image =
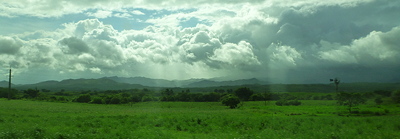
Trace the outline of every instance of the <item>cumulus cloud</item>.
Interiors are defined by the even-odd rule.
[[[229,64],[239,68],[247,68],[248,65],[259,65],[260,63],[257,58],[258,57],[254,55],[251,44],[247,42],[243,41],[242,41],[237,44],[228,43],[224,44],[221,48],[214,50],[214,54],[211,58],[211,59]]]
[[[284,46],[277,44],[271,44],[266,50],[267,55],[270,63],[269,64],[272,68],[281,69],[287,67],[291,67],[289,68],[296,66],[299,60],[302,60],[302,56],[300,52],[290,46]]]
[[[395,26],[391,31],[387,32],[380,32],[374,31],[365,37],[358,39],[354,40],[350,45],[338,46],[332,50],[324,51],[319,52],[321,59],[329,60],[341,63],[360,64],[372,65],[384,63],[396,64],[396,59],[400,58],[400,41],[394,37],[400,35],[400,28]],[[322,44],[327,45],[323,47],[330,47],[329,44]]]
[[[99,10],[93,13],[94,12],[88,12],[86,13],[89,17],[90,16],[98,18],[104,18],[111,17],[112,15],[112,11]]]
[[[9,55],[16,54],[18,52],[22,45],[20,41],[10,37],[6,37],[0,36],[0,54],[11,54]]]
[[[131,11],[132,14],[137,15],[145,15],[145,13],[144,13],[139,10],[135,10]]]
[[[335,0],[319,1],[315,0],[299,1],[290,0],[252,1],[206,1],[202,0],[186,1],[137,1],[137,3],[130,1],[55,1],[49,2],[51,7],[33,5],[29,7],[22,5],[19,0],[0,3],[0,10],[6,11],[0,14],[7,19],[12,16],[61,17],[74,13],[99,18],[70,21],[53,30],[31,32],[0,37],[0,57],[8,60],[0,61],[1,65],[14,64],[16,68],[27,71],[45,66],[64,75],[73,75],[96,76],[112,75],[127,76],[159,76],[170,78],[210,77],[236,75],[244,77],[275,76],[279,78],[284,75],[303,78],[307,75],[320,74],[330,74],[325,76],[333,76],[349,69],[369,70],[382,65],[396,69],[400,67],[396,62],[399,57],[400,20],[387,15],[397,15],[400,10],[399,3],[395,1]],[[142,20],[149,25],[140,29],[115,29],[121,26],[119,22],[122,17],[128,20]],[[106,19],[114,16],[119,18],[114,22]],[[136,19],[137,16],[147,16],[142,19]],[[129,26],[135,26],[135,23],[127,22]],[[26,9],[30,10],[36,12],[27,12]],[[57,12],[53,7],[58,8]]]
[[[89,48],[85,42],[80,39],[79,39],[75,37],[68,37],[70,38],[65,38],[60,41],[60,44],[63,45],[67,46],[66,50],[65,51],[66,53],[73,54],[85,53],[89,52],[90,49]]]
[[[275,5],[285,7],[305,7],[309,5],[317,6],[332,5],[337,5],[350,7],[362,3],[371,2],[368,0],[328,0],[324,1],[312,0],[303,1],[289,0],[271,0],[267,1],[263,0],[250,0],[246,1],[236,0],[225,1],[221,0],[191,0],[189,1],[185,0],[163,1],[157,0],[151,1],[133,0],[122,0],[116,1],[112,0],[92,1],[71,0],[69,1],[54,1],[50,0],[36,1],[12,0],[14,1],[3,1],[0,5],[0,10],[5,12],[0,13],[1,16],[6,16],[11,17],[19,15],[28,15],[40,17],[60,17],[66,14],[71,14],[82,13],[85,11],[92,9],[105,9],[109,11],[119,11],[125,7],[130,7],[152,9],[169,9],[167,10],[185,9],[214,6],[228,7],[233,6],[246,4],[259,5],[267,5],[265,6]],[[90,15],[99,15],[96,17],[103,17],[110,14],[107,12],[99,11],[95,13],[91,13]]]

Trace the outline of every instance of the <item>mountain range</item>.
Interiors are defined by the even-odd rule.
[[[9,84],[9,82],[7,81],[0,81],[0,87],[7,88],[8,88]],[[13,83],[12,86],[14,85]]]
[[[261,81],[255,78],[247,79],[234,80],[224,81],[220,81],[212,79],[198,79],[178,80],[172,80],[158,79],[154,79],[143,77],[119,77],[113,76],[115,77],[105,77],[102,79],[109,79],[120,83],[139,84],[144,86],[155,87],[181,87],[185,88],[190,87],[190,88],[203,87],[207,87],[228,86],[235,86],[239,85],[256,84],[265,84],[268,82]]]
[[[91,90],[118,90],[125,89],[144,88],[148,87],[155,88],[176,88],[174,87],[189,88],[214,87],[225,86],[251,85],[258,84],[266,84],[266,82],[259,80],[255,78],[247,79],[236,80],[226,81],[218,81],[210,79],[199,79],[177,80],[154,79],[143,77],[120,77],[114,76],[112,77],[106,77],[95,79],[68,79],[60,81],[46,81],[33,84],[15,85],[13,83],[12,87],[21,90],[30,89],[28,88],[37,89],[45,89],[53,91],[68,90],[72,91]],[[4,88],[8,87],[8,81],[0,81],[0,87]]]
[[[144,86],[137,84],[120,83],[109,79],[99,78],[101,79],[70,79],[59,81],[46,81],[34,84],[17,85],[13,85],[13,88],[20,89],[18,90],[33,89],[45,89],[53,91],[67,90],[72,91],[93,90],[117,90],[126,89],[143,88]]]
[[[106,77],[94,79],[68,79],[60,81],[46,81],[33,84],[16,85],[12,84],[12,88],[20,90],[33,89],[44,89],[52,91],[59,91],[63,90],[68,91],[77,91],[96,90],[100,91],[105,90],[114,90],[137,89],[149,88],[156,89],[168,88],[183,89],[187,88],[195,92],[205,92],[216,89],[235,89],[239,86],[246,86],[250,87],[256,91],[261,92],[267,90],[275,92],[330,92],[334,91],[334,84],[279,84],[269,83],[255,78],[235,80],[207,79],[199,79],[177,80],[154,79],[142,77],[118,77],[115,76],[111,77]],[[400,89],[400,83],[341,83],[339,88],[343,91],[358,92],[365,92],[377,90],[396,90]],[[0,87],[7,88],[8,86],[8,81],[0,81]]]

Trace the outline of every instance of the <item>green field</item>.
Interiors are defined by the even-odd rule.
[[[73,103],[42,102],[37,101],[0,99],[0,138],[127,138],[226,138],[317,138],[321,139],[326,138],[366,138],[377,139],[400,138],[400,110],[399,105],[385,105],[379,106],[369,103],[359,106],[360,115],[349,115],[337,116],[346,112],[345,106],[336,106],[336,101],[318,100],[302,101],[302,106],[276,106],[273,101],[269,102],[246,102],[238,109],[230,109],[219,102],[143,102],[130,105],[104,105]]]

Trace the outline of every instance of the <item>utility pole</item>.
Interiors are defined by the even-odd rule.
[[[9,81],[8,94],[8,100],[12,99],[11,98],[11,68],[10,66],[9,75]]]

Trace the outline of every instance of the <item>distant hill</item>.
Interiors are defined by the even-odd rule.
[[[227,86],[236,86],[245,85],[266,84],[266,82],[261,81],[255,78],[251,78],[252,79],[231,80],[233,81],[217,81],[207,80],[203,80],[189,84],[183,87],[210,87]]]
[[[172,80],[158,79],[154,79],[143,77],[118,77],[114,76],[112,77],[103,77],[106,79],[110,79],[117,82],[124,83],[135,84],[139,84],[144,86],[155,87],[183,87],[196,82],[202,81],[204,79],[197,79],[179,80]]]
[[[93,79],[70,79],[59,81],[47,81],[34,84],[20,85],[13,85],[13,88],[21,90],[30,89],[46,89],[52,91],[59,91],[62,89],[69,91],[100,90],[113,90],[136,89],[146,88],[151,89],[173,88],[175,91],[180,92],[188,89],[192,92],[211,92],[217,89],[229,90],[234,90],[241,86],[245,86],[250,88],[256,92],[315,92],[324,93],[335,92],[335,85],[331,83],[332,84],[269,84],[265,81],[261,81],[255,78],[226,81],[218,81],[211,79],[200,79],[178,80],[174,80],[154,79],[142,77],[132,77],[128,78],[122,77],[103,77],[105,78]],[[400,83],[341,83],[339,86],[339,91],[352,92],[372,92],[375,90],[400,90]],[[8,82],[4,81],[0,81],[0,87],[8,87]]]
[[[0,87],[7,88],[8,88],[9,84],[9,82],[7,81],[0,81]],[[14,86],[14,84],[10,84],[13,86]]]
[[[14,88],[18,89],[23,90],[31,88],[33,89],[37,88],[38,89],[47,89],[53,91],[58,91],[62,89],[72,91],[93,90],[115,90],[126,89],[143,88],[144,86],[136,84],[120,83],[109,79],[101,78],[99,79],[70,79],[59,81],[47,81],[34,84],[30,84],[17,86]]]
[[[178,80],[172,80],[158,79],[154,79],[143,77],[128,77],[130,78],[123,77],[119,77],[113,76],[115,77],[104,77],[104,79],[109,79],[120,83],[139,84],[144,86],[155,87],[186,87],[184,88],[193,87],[208,87],[229,86],[245,85],[252,84],[266,84],[266,82],[259,81],[259,80],[255,78],[227,81],[217,81],[210,79],[198,79]]]
[[[120,83],[139,84],[144,86],[157,87],[180,87],[191,83],[197,81],[196,79],[188,80],[172,80],[158,79],[154,79],[143,77],[119,77],[113,76],[115,77],[104,77],[104,79],[109,79]]]

